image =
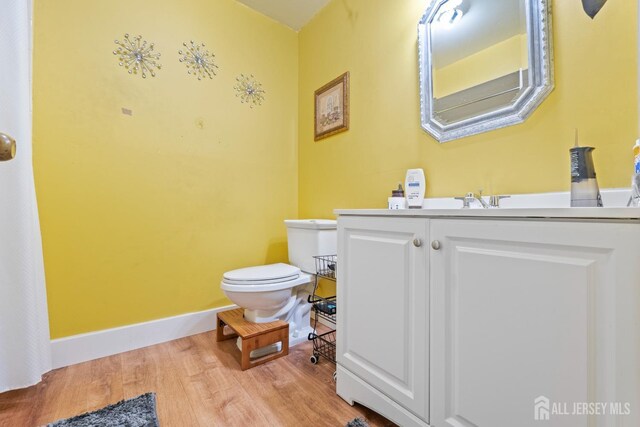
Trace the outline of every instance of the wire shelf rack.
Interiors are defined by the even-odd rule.
[[[330,331],[319,335],[314,332],[309,334],[309,340],[313,341],[313,354],[310,360],[314,363],[317,363],[319,357],[324,358],[335,364],[336,358],[336,333],[335,329]]]
[[[337,305],[336,296],[326,297],[322,297],[315,295],[309,296],[308,301],[313,304],[314,311],[316,316],[316,321],[318,318],[322,318],[334,324],[336,323],[336,319]]]
[[[316,272],[317,276],[331,280],[336,281],[337,265],[337,255],[320,255],[318,256],[314,256],[316,268]]]
[[[336,332],[335,327],[336,323],[337,303],[336,295],[325,297],[318,295],[318,286],[321,279],[327,279],[335,282],[337,270],[337,255],[333,255],[322,255],[314,256],[316,271],[313,293],[309,296],[308,301],[312,304],[314,316],[313,332],[309,334],[308,339],[313,342],[313,353],[310,358],[311,362],[315,364],[322,358],[336,364]],[[334,328],[326,332],[318,334],[318,323],[324,323],[325,326]],[[334,371],[334,381],[337,375]]]

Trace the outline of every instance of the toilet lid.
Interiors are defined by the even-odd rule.
[[[251,267],[234,270],[224,273],[223,277],[223,281],[230,284],[251,284],[255,285],[266,284],[281,282],[297,279],[301,275],[301,270],[297,267],[282,263],[268,265]]]

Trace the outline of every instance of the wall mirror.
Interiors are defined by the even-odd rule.
[[[551,32],[550,0],[432,0],[418,25],[419,68],[420,74],[421,120],[423,129],[441,142],[447,141],[523,122],[553,89],[553,62]]]

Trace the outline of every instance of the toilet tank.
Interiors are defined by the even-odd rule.
[[[337,248],[337,224],[335,220],[319,219],[308,219],[304,220],[284,220],[287,227],[288,251],[289,263],[298,267],[305,272],[315,274],[315,261],[313,257],[319,255],[332,255],[336,254]]]

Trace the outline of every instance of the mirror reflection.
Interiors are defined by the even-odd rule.
[[[548,54],[550,50],[550,33],[547,0],[433,0],[419,24],[419,33],[422,121],[423,127],[441,142],[521,122],[543,100],[553,87],[551,59]]]
[[[513,0],[449,0],[438,7],[431,27],[434,113],[441,122],[449,123],[471,117],[476,114],[495,110],[509,104],[521,94],[524,86],[528,85],[528,57],[526,17],[523,1]]]

